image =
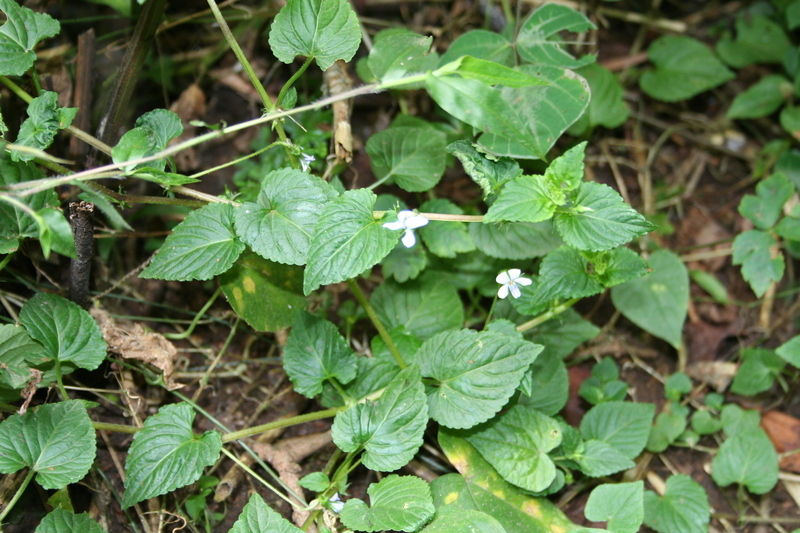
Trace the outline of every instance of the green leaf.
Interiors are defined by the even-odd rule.
[[[52,239],[51,244],[52,250],[65,256],[75,259],[76,257],[74,238],[71,227],[64,214],[61,210],[54,208],[44,208],[37,213],[43,219],[49,230]]]
[[[469,56],[494,62],[509,67],[514,66],[514,51],[511,43],[503,36],[494,32],[479,29],[466,32],[457,37],[450,45],[448,49],[439,60],[439,67],[464,56]]]
[[[0,242],[4,242],[12,249],[18,247],[20,239],[39,236],[39,229],[35,220],[27,213],[20,208],[5,202],[0,202]],[[41,178],[43,175],[33,163],[27,163],[12,161],[11,156],[8,152],[2,152],[0,156],[0,187],[4,187]],[[35,212],[48,207],[58,207],[60,203],[55,190],[51,189],[28,196],[21,200]]]
[[[748,396],[752,396],[770,389],[776,376],[780,374],[785,365],[785,361],[772,350],[760,348],[743,349],[741,355],[742,362],[731,385],[731,392]]]
[[[419,228],[418,232],[429,251],[439,257],[454,258],[458,254],[474,251],[476,247],[469,235],[465,224],[461,222],[441,221],[434,221],[433,223]],[[430,212],[442,214],[462,215],[463,211],[456,205],[445,199],[434,199],[423,203],[420,207],[420,212]]]
[[[606,442],[618,450],[628,459],[633,459],[641,453],[647,442],[655,409],[653,404],[625,402],[605,402],[590,409],[581,421],[580,430],[585,440],[595,439]]]
[[[335,325],[328,321],[314,316],[302,310],[296,316],[290,335],[283,352],[284,370],[292,381],[297,392],[311,398],[321,392],[323,382],[330,379],[335,379],[343,385],[349,382],[356,376],[357,359],[345,340],[339,333]]]
[[[20,321],[33,339],[40,342],[44,348],[41,354],[42,360],[35,363],[45,362],[49,360],[67,362],[88,370],[96,369],[106,356],[106,345],[99,327],[90,314],[73,302],[52,294],[41,293],[28,300],[20,312]]]
[[[599,252],[581,252],[582,256],[590,263],[590,275],[606,288],[615,286],[645,275],[651,270],[647,261],[628,248],[617,248]]]
[[[275,17],[270,30],[269,43],[273,53],[278,60],[284,63],[292,63],[297,55],[315,59],[320,69],[326,70],[338,59],[348,62],[352,59],[360,44],[361,38],[360,28],[356,14],[347,0],[289,0]]]
[[[719,487],[725,487],[733,483],[744,485],[749,491],[755,494],[765,494],[774,488],[778,480],[778,457],[770,440],[760,428],[756,427],[746,432],[742,432],[728,438],[720,447],[711,464],[712,478]]]
[[[124,484],[125,490],[121,505],[125,509],[143,500],[167,493],[190,484],[198,480],[202,474],[204,468],[215,463],[219,456],[222,444],[221,434],[215,431],[207,431],[201,436],[194,434],[191,429],[195,413],[187,402],[162,406],[158,413],[146,419],[141,430],[134,435],[126,461],[125,470],[126,476]]]
[[[446,148],[447,152],[455,156],[460,160],[465,171],[482,189],[484,194],[484,199],[499,193],[505,183],[519,176],[522,172],[518,163],[510,158],[500,158],[490,157],[478,150],[478,146],[463,139],[450,144]]]
[[[28,117],[21,125],[15,144],[42,150],[48,148],[52,143],[58,130],[68,126],[61,124],[61,111],[65,111],[60,108],[57,101],[57,93],[50,91],[43,91],[41,95],[31,101],[26,111]],[[14,151],[10,153],[13,160],[30,161],[35,158],[33,154]],[[0,35],[2,35],[2,29],[0,29]]]
[[[690,393],[692,389],[692,383],[690,378],[684,373],[679,371],[671,374],[664,384],[665,390],[665,398],[669,400],[680,401],[683,395]]]
[[[738,209],[740,214],[752,221],[757,229],[767,230],[773,227],[777,221],[782,211],[784,205],[794,193],[794,186],[783,173],[776,172],[766,179],[760,181],[756,187],[756,195],[745,195],[742,199]]]
[[[241,513],[229,533],[301,533],[302,531],[269,507],[259,494],[255,493],[250,496],[248,503],[244,507]]]
[[[540,264],[539,283],[534,299],[538,301],[546,301],[590,296],[602,292],[605,288],[591,275],[589,263],[576,249],[568,246],[561,246],[546,255]]]
[[[534,223],[550,220],[560,205],[549,196],[546,180],[543,176],[521,176],[512,180],[503,187],[496,202],[491,205],[484,218],[484,223],[507,221],[512,222],[516,221]]]
[[[183,127],[180,118],[174,113],[165,109],[157,109],[144,114],[138,118],[133,129],[126,133],[112,150],[112,158],[115,163],[119,163],[153,155],[166,148],[169,141],[183,133]],[[129,165],[122,167],[128,172],[139,172],[146,171],[152,168],[156,173],[162,173],[166,165],[166,160],[161,159],[138,165]],[[171,178],[164,180],[162,174],[162,181],[181,181],[181,178]]]
[[[692,280],[696,283],[718,303],[723,305],[727,305],[731,303],[730,297],[726,288],[715,275],[705,271],[699,270],[690,270],[689,273]]]
[[[308,250],[308,263],[305,274],[304,293],[308,294],[323,284],[337,283],[354,277],[376,264],[390,252],[397,242],[397,232],[384,228],[381,222],[374,218],[372,209],[376,199],[375,194],[365,189],[347,191],[340,196],[328,202],[317,224]]]
[[[417,279],[421,273],[425,270],[429,263],[428,256],[423,246],[415,246],[408,248],[399,242],[392,250],[381,262],[383,269],[384,278],[392,278],[399,283],[403,283],[409,280]]]
[[[332,430],[332,439],[339,448],[346,452],[353,452],[363,449],[362,462],[369,469],[387,472],[396,470],[406,465],[413,457],[421,445],[428,418],[428,409],[418,367],[412,365],[401,371],[387,387],[379,399],[375,402],[368,400],[364,403],[359,403],[336,415]]]
[[[586,80],[590,89],[591,99],[585,112],[567,131],[572,135],[581,136],[599,126],[611,129],[621,126],[628,118],[630,111],[624,100],[624,89],[614,74],[602,66],[596,63],[591,63],[575,71]]]
[[[45,516],[36,528],[34,533],[104,533],[103,528],[86,513],[74,514],[60,508],[56,508]]]
[[[800,335],[798,335],[783,344],[775,350],[776,354],[782,358],[787,362],[797,368],[800,368]]]
[[[720,430],[722,426],[720,420],[714,417],[710,411],[703,410],[701,411],[696,411],[692,414],[691,421],[691,429],[700,435],[707,435],[715,433]]]
[[[552,223],[548,221],[537,223],[510,223],[482,224],[474,223],[469,226],[469,233],[478,250],[491,257],[502,259],[526,259],[544,256],[562,243]]]
[[[464,78],[477,80],[487,85],[499,85],[518,88],[536,85],[546,85],[548,83],[530,75],[494,62],[466,55],[440,67],[436,72],[440,74],[455,73]]]
[[[31,338],[24,327],[7,324],[0,326],[0,386],[4,385],[13,389],[21,389],[32,377],[27,360],[41,360],[42,346]]]
[[[360,531],[373,532],[386,530],[410,532],[417,531],[434,516],[435,511],[428,483],[418,477],[410,476],[399,476],[393,474],[368,487],[367,492],[370,498],[370,505],[357,498],[350,499],[345,504],[340,514],[341,521],[348,528]]]
[[[22,6],[13,0],[0,0],[0,9],[6,14],[7,20],[0,29],[0,74],[5,75],[20,76],[33,66],[36,59],[35,46],[40,40],[57,35],[60,30],[60,23],[45,13],[37,13],[30,9]]]
[[[735,40],[728,31],[717,44],[716,49],[720,57],[729,65],[735,68],[741,68],[756,63],[774,63],[781,64],[790,46],[790,42],[786,34],[780,25],[761,15],[738,16],[735,23],[736,31]]]
[[[175,113],[166,109],[156,109],[141,115],[135,122],[135,128],[148,128],[153,132],[156,141],[155,146],[155,151],[160,151],[166,148],[170,140],[176,138],[182,134],[184,130],[180,117]]]
[[[579,188],[573,200],[573,206],[556,214],[554,218],[555,226],[564,242],[578,249],[595,251],[611,249],[626,243],[635,237],[644,235],[656,228],[630,206],[626,204],[619,194],[608,186],[593,182],[584,182]]]
[[[504,101],[516,112],[526,131],[520,132],[513,130],[500,131],[490,130],[482,135],[479,141],[484,148],[498,156],[543,159],[562,134],[582,115],[589,103],[590,95],[588,82],[571,70],[542,64],[520,66],[519,71],[549,83],[545,86],[535,86],[520,88],[502,88],[501,94]],[[530,139],[525,138],[523,144],[521,134],[529,135]]]
[[[371,297],[371,303],[382,322],[390,328],[404,326],[406,330],[422,340],[426,340],[441,332],[461,327],[464,320],[463,305],[456,289],[446,278],[432,274],[426,274],[414,281],[401,284],[391,281],[387,281],[376,288]]]
[[[800,218],[796,218],[788,216],[782,218],[774,228],[775,233],[779,236],[787,240],[800,241]]]
[[[498,472],[505,480],[528,491],[537,492],[543,491],[551,484],[556,474],[555,465],[547,454],[561,444],[562,438],[560,427],[557,421],[527,406],[516,405],[486,423],[474,428],[464,436]]]
[[[781,111],[779,119],[780,123],[784,130],[797,140],[800,140],[800,106],[786,106]]]
[[[316,177],[296,169],[286,168],[269,172],[263,179],[257,201],[244,203],[234,210],[234,222],[237,236],[257,253],[268,260],[291,265],[302,265],[306,263],[309,245],[316,225],[327,203],[335,194],[327,183]]]
[[[507,530],[502,527],[501,523],[490,515],[479,511],[469,510],[460,510],[456,511],[447,509],[441,512],[438,512],[433,522],[423,529],[420,533],[472,533],[476,532],[487,533],[507,533]]]
[[[758,411],[751,409],[743,409],[735,404],[725,404],[721,411],[721,421],[725,434],[729,437],[747,433],[760,431],[760,415]]]
[[[662,412],[657,415],[655,424],[651,429],[647,444],[647,451],[654,453],[660,453],[664,451],[683,433],[687,426],[686,417],[678,414],[667,412]]]
[[[523,393],[518,400],[519,404],[535,409],[548,416],[554,416],[563,409],[567,402],[569,393],[569,381],[568,374],[565,364],[554,354],[545,350],[539,355],[523,377],[519,388]]]
[[[76,400],[69,400],[56,403],[43,405],[22,415],[16,414],[10,416],[0,424],[0,473],[10,474],[27,467],[36,472],[36,481],[45,489],[60,489],[68,484],[78,482],[88,473],[96,454],[95,432],[83,402]]]
[[[552,354],[559,358],[564,358],[581,344],[597,336],[601,329],[583,318],[573,309],[567,309],[566,311],[542,324],[530,332],[530,340],[545,347],[540,357]]]
[[[779,75],[768,75],[746,90],[737,94],[726,114],[729,119],[748,119],[764,117],[770,115],[779,109],[780,107],[793,92],[792,83],[783,76]]]
[[[516,48],[521,57],[528,62],[568,68],[577,68],[594,61],[596,56],[590,55],[577,59],[566,52],[561,41],[558,37],[559,32],[565,31],[574,32],[581,32],[597,28],[586,16],[566,6],[558,4],[547,4],[534,11],[521,25],[516,42]]]
[[[332,484],[329,478],[324,472],[314,472],[305,476],[298,481],[298,484],[302,487],[315,492],[321,492],[327,489]]]
[[[431,417],[442,425],[457,429],[469,428],[487,420],[500,410],[514,392],[528,367],[542,350],[541,346],[493,332],[477,332],[473,330],[445,331],[426,341],[418,351],[416,358],[423,376],[432,379],[427,388],[428,401]]]
[[[578,528],[555,505],[546,499],[533,497],[505,481],[481,455],[477,450],[455,432],[440,428],[439,435],[439,443],[447,458],[461,474],[447,474],[436,479],[430,484],[437,512],[444,510],[452,510],[459,513],[465,513],[471,510],[484,512],[494,517],[511,533],[552,533],[556,531],[572,531]],[[483,533],[485,529],[474,530]]]
[[[183,222],[175,227],[149,265],[138,276],[147,279],[158,279],[182,281],[210,279],[229,270],[246,246],[239,241],[234,232],[234,206],[226,203],[212,203],[189,213]]]
[[[256,331],[276,332],[291,325],[297,312],[306,308],[307,302],[302,294],[303,272],[300,267],[283,265],[269,261],[249,251],[245,251],[236,261],[233,266],[219,277],[220,285],[234,311],[241,317]]]
[[[644,485],[643,480],[629,483],[605,484],[599,486],[594,489],[587,500],[584,512],[587,519],[596,522],[607,522],[607,528],[609,532],[620,533],[637,533],[644,519],[643,489]]]
[[[783,257],[779,252],[774,258],[772,252],[772,247],[776,245],[775,239],[768,233],[758,230],[751,230],[739,234],[734,240],[732,260],[734,265],[742,265],[742,275],[749,284],[757,297],[761,297],[769,287],[771,283],[780,281],[783,277],[785,265]]]
[[[436,68],[438,61],[438,55],[430,49],[434,37],[426,37],[410,32],[403,32],[377,40],[369,54],[367,62],[368,67],[379,83],[394,81],[406,76],[420,74]]]
[[[646,491],[644,495],[644,524],[660,533],[673,533],[679,531],[683,533],[707,533],[710,519],[710,508],[706,492],[702,486],[687,475],[679,474],[667,479],[664,495],[660,496],[652,491]]]
[[[692,38],[685,36],[668,35],[661,37],[652,43],[648,49],[648,58],[655,64],[655,69],[646,71],[640,79],[640,87],[651,97],[667,102],[674,102],[688,99],[707,90],[714,88],[734,78],[734,73],[724,66],[704,44]]]
[[[435,130],[409,127],[392,127],[371,136],[366,144],[366,150],[370,158],[373,171],[377,180],[386,180],[390,178],[402,188],[410,192],[424,192],[434,187],[439,181],[444,173],[446,160],[446,137],[444,133]]]
[[[590,439],[585,442],[584,450],[576,457],[576,461],[583,473],[590,477],[602,477],[635,467],[635,464],[632,460],[611,444],[602,440]],[[607,405],[607,403],[601,405]]]
[[[689,295],[689,282],[687,270],[678,256],[668,250],[660,250],[650,255],[649,262],[653,272],[645,276],[614,287],[611,292],[612,301],[617,309],[627,318],[646,331],[668,342],[675,348],[680,347],[682,329],[686,317]]]

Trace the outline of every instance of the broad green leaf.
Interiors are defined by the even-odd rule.
[[[790,47],[790,41],[780,25],[761,15],[738,16],[735,22],[736,34],[735,39],[728,31],[717,44],[716,50],[720,57],[729,65],[735,68],[741,68],[756,63],[782,63],[785,55]]]
[[[561,246],[546,255],[541,262],[538,282],[539,284],[534,299],[540,301],[547,301],[558,299],[585,297],[600,293],[604,290],[603,285],[596,280],[592,274],[589,263],[576,249],[568,246]]]
[[[62,255],[75,259],[76,255],[74,239],[72,229],[65,215],[61,210],[54,208],[44,208],[37,213],[42,218],[49,229],[52,250]]]
[[[34,531],[34,533],[104,533],[103,528],[86,513],[75,514],[60,508],[56,508],[45,516]]]
[[[793,94],[794,90],[791,82],[781,75],[768,75],[746,90],[737,94],[726,114],[729,119],[747,119],[758,118],[770,115],[779,109],[789,96]]]
[[[788,216],[782,218],[774,228],[775,233],[779,236],[785,239],[795,241],[800,241],[800,218]]]
[[[212,203],[189,213],[183,222],[175,227],[149,265],[140,274],[140,278],[183,281],[194,280],[208,280],[229,270],[246,246],[234,234],[234,206],[226,203]]]
[[[583,418],[580,425],[581,434],[585,440],[595,439],[606,442],[618,450],[628,459],[633,459],[641,453],[647,442],[655,409],[653,404],[626,402],[605,402],[590,409]]]
[[[664,451],[683,433],[687,426],[687,422],[686,417],[679,414],[668,412],[662,412],[657,415],[655,423],[651,429],[646,448],[649,452],[656,453],[660,453]]]
[[[248,503],[244,507],[229,533],[301,533],[302,531],[269,507],[262,497],[259,494],[255,493],[250,496]]]
[[[32,339],[24,327],[7,324],[0,326],[0,386],[5,386],[15,389],[21,389],[32,376],[27,361],[41,360],[42,346]]]
[[[402,243],[398,242],[389,254],[381,260],[382,270],[385,278],[391,278],[400,283],[404,283],[409,280],[417,279],[421,273],[425,270],[429,263],[428,256],[423,246],[414,246],[410,248],[405,247]]]
[[[671,374],[664,384],[665,391],[664,393],[666,399],[674,401],[680,401],[683,396],[690,393],[693,387],[691,380],[685,373],[679,371]]]
[[[417,230],[423,241],[430,252],[440,257],[453,258],[458,254],[474,251],[476,248],[467,231],[467,228],[463,222],[435,221]],[[426,202],[420,206],[420,211],[443,214],[462,215],[463,211],[456,205],[445,199],[434,199]]]
[[[554,218],[555,227],[564,242],[578,249],[595,251],[611,249],[626,243],[635,237],[644,235],[656,228],[646,221],[643,216],[627,205],[618,193],[606,185],[593,182],[584,182],[580,187],[572,200],[573,206],[557,213]]]
[[[727,305],[731,303],[730,297],[725,286],[715,275],[705,271],[699,270],[690,270],[689,272],[691,279],[705,291],[718,303],[723,305]]]
[[[36,481],[45,489],[59,489],[71,483],[77,483],[87,474],[94,460],[96,453],[95,433],[84,404],[78,400],[68,400],[57,403],[43,405],[22,415],[16,414],[10,416],[0,424],[0,473],[10,474],[27,467],[36,472]]]
[[[375,42],[367,61],[369,69],[379,83],[385,83],[399,79],[406,76],[424,73],[437,67],[438,55],[430,49],[434,37],[426,37],[410,32],[404,32],[388,36]]]
[[[151,416],[146,419],[141,430],[135,434],[126,461],[125,470],[126,476],[124,484],[125,490],[121,505],[125,509],[143,500],[167,493],[190,484],[198,480],[202,474],[204,468],[215,463],[219,457],[222,441],[220,433],[213,431],[207,431],[201,436],[193,433],[192,428],[194,413],[191,406],[187,402],[162,406],[157,414]]]
[[[692,414],[691,421],[691,427],[693,431],[700,435],[707,435],[715,433],[720,430],[722,426],[720,420],[714,417],[710,411],[703,410],[701,411],[696,411]]]
[[[478,250],[491,257],[502,259],[526,259],[543,256],[563,243],[551,222],[545,221],[538,223],[508,223],[482,224],[474,223],[469,225],[469,233]]]
[[[760,348],[751,348],[742,350],[741,355],[742,362],[731,385],[731,392],[748,396],[753,396],[770,389],[776,376],[780,374],[785,365],[785,361],[772,350]]]
[[[606,441],[594,439],[590,439],[585,442],[584,449],[575,459],[580,468],[583,473],[590,477],[602,477],[633,468],[636,464],[621,451]],[[607,403],[600,405],[607,405]]]
[[[454,432],[441,428],[439,432],[439,442],[448,459],[460,474],[449,474],[439,477],[430,484],[437,510],[452,509],[457,512],[465,512],[471,510],[482,511],[494,517],[511,533],[552,533],[556,531],[568,532],[579,529],[551,502],[546,499],[533,497],[505,481],[473,446]]]
[[[416,360],[424,377],[431,378],[427,390],[431,418],[445,426],[456,429],[465,429],[486,421],[499,411],[515,391],[526,370],[542,350],[542,346],[493,332],[477,332],[473,330],[445,331],[426,341],[417,353]]]
[[[392,127],[371,136],[366,144],[366,150],[370,158],[373,171],[378,180],[392,179],[402,188],[410,192],[424,192],[434,187],[439,181],[444,173],[446,160],[446,138],[444,133],[433,130],[409,127]]]
[[[724,405],[721,411],[721,421],[723,429],[727,437],[733,437],[742,434],[754,432],[758,432],[760,427],[760,416],[759,412],[753,409],[743,409],[735,404],[729,403]]]
[[[0,29],[0,74],[5,75],[21,76],[33,65],[36,59],[35,46],[40,40],[57,35],[60,30],[60,23],[45,13],[37,13],[28,8],[24,7],[14,0],[0,0],[0,10],[6,14],[6,21]]]
[[[773,489],[778,480],[778,458],[772,443],[763,431],[757,427],[746,432],[742,432],[728,438],[720,447],[711,464],[713,480],[721,487],[725,487],[733,483],[744,485],[749,491],[755,494],[764,494]]]
[[[352,59],[360,44],[361,38],[360,28],[356,14],[347,0],[289,0],[275,17],[270,30],[269,43],[273,53],[278,60],[284,63],[292,63],[297,55],[315,59],[320,69],[326,70],[338,59],[348,62]]]
[[[220,276],[220,285],[234,311],[248,323],[254,330],[275,332],[291,325],[297,312],[306,308],[307,302],[302,294],[303,272],[300,267],[283,265],[269,261],[249,251],[245,251],[237,260],[231,268]]]
[[[499,193],[505,183],[519,176],[522,172],[518,163],[510,158],[497,158],[488,156],[477,149],[478,145],[464,140],[459,140],[446,147],[447,152],[458,158],[462,164],[466,173],[483,189],[484,199]]]
[[[402,326],[398,326],[388,331],[388,333],[406,363],[410,364],[416,362],[416,353],[423,342],[417,337],[409,332]],[[389,360],[396,364],[396,361],[381,336],[377,335],[373,339],[371,343],[372,353],[374,358]]]
[[[557,421],[527,406],[516,405],[486,423],[475,428],[464,436],[498,472],[505,480],[519,487],[532,492],[544,491],[551,483],[556,475],[555,465],[547,454],[561,444],[562,438],[560,427]]]
[[[687,270],[678,256],[668,250],[660,250],[650,255],[649,262],[654,271],[646,276],[632,280],[612,288],[611,294],[614,305],[624,316],[646,331],[668,342],[676,348],[680,346],[683,325],[686,317],[689,295],[689,282]]]
[[[477,80],[487,85],[498,85],[517,88],[538,85],[548,85],[546,82],[532,76],[494,62],[466,55],[440,67],[435,73],[440,74],[456,73],[464,78]]]
[[[655,64],[655,69],[646,71],[640,79],[640,86],[648,95],[661,101],[670,102],[685,100],[733,79],[735,75],[702,43],[690,37],[679,35],[670,35],[661,37],[652,43],[648,49],[648,58]]]
[[[28,106],[26,112],[28,116],[21,126],[15,144],[41,150],[47,149],[52,143],[58,130],[68,127],[69,123],[61,124],[61,110],[57,101],[57,93],[50,91],[43,91],[41,95],[33,99]],[[34,160],[35,155],[28,153],[14,151],[10,153],[13,160],[28,161]],[[2,29],[0,29],[0,35],[2,35]]]
[[[784,205],[794,193],[794,186],[783,173],[777,172],[759,182],[756,188],[756,195],[745,195],[742,199],[738,209],[740,214],[752,221],[756,228],[762,230],[768,230],[775,225],[782,211]]]
[[[618,533],[637,533],[644,519],[644,505],[643,501],[644,487],[643,480],[629,483],[605,484],[596,487],[589,496],[584,511],[586,518],[595,522],[607,522],[607,528],[609,532]]]
[[[112,159],[114,163],[119,164],[140,159],[156,152],[157,140],[155,132],[149,128],[135,128],[125,133],[120,139],[116,146],[112,147]],[[123,172],[131,172],[138,166],[134,164],[122,165]]]
[[[782,109],[779,119],[780,123],[784,130],[797,140],[800,140],[800,106],[794,106],[788,105]]]
[[[511,43],[503,36],[494,32],[479,29],[466,32],[457,37],[450,45],[448,49],[439,60],[440,67],[463,56],[469,56],[494,62],[509,67],[514,66],[514,51]]]
[[[800,335],[794,337],[776,349],[775,352],[788,363],[800,369]]]
[[[314,472],[305,476],[298,481],[298,484],[302,487],[315,492],[321,492],[327,489],[332,484],[328,476],[322,472]]]
[[[593,338],[600,332],[600,328],[583,318],[572,308],[567,310],[529,332],[530,340],[545,347],[540,357],[547,356],[551,354],[561,359],[565,357],[581,344]]]
[[[562,41],[558,37],[559,32],[566,31],[579,33],[592,29],[596,29],[595,25],[584,15],[566,6],[558,4],[546,4],[535,11],[522,23],[516,41],[516,48],[521,57],[528,62],[568,68],[578,68],[594,61],[596,56],[590,54],[577,60],[565,50]]]
[[[565,131],[583,114],[590,100],[590,90],[587,82],[571,70],[542,64],[520,66],[519,71],[547,82],[547,86],[535,86],[520,88],[502,88],[501,95],[506,104],[516,112],[530,139],[525,138],[524,143],[516,130],[488,130],[479,140],[480,145],[490,152],[500,156],[523,158],[545,159],[550,149]]]
[[[430,274],[426,274],[414,281],[401,284],[388,280],[375,289],[371,297],[371,303],[382,322],[390,328],[404,326],[406,330],[422,340],[426,340],[440,332],[461,327],[464,320],[463,305],[456,289],[445,277]]]
[[[787,26],[789,30],[796,29],[800,24],[800,2],[795,1],[791,1],[786,7],[785,13]]]
[[[751,230],[739,234],[734,240],[732,260],[734,265],[741,265],[743,278],[748,282],[757,297],[761,297],[769,287],[771,283],[780,281],[783,277],[785,265],[783,255],[778,251],[774,257],[772,249],[776,244],[775,239],[768,233],[758,230]]]
[[[536,223],[548,220],[555,214],[556,210],[561,204],[555,202],[550,196],[544,176],[528,176],[524,175],[512,180],[503,187],[497,200],[492,204],[484,217],[484,223],[499,222],[503,221]]]
[[[90,370],[97,368],[106,356],[106,345],[99,327],[90,314],[73,302],[52,294],[41,293],[28,300],[20,312],[20,323],[25,327],[32,338],[42,344],[41,360],[32,362],[41,363],[50,360],[54,361],[69,362],[76,366]]]
[[[30,215],[18,207],[6,202],[0,202],[0,241],[6,245],[0,248],[6,248],[9,252],[18,247],[20,239],[39,236],[39,227]],[[0,187],[6,187],[11,185],[41,178],[43,175],[33,163],[12,161],[10,153],[4,151],[0,156]],[[33,194],[21,200],[35,212],[48,207],[58,207],[60,203],[54,189]]]
[[[175,113],[166,109],[156,109],[141,115],[136,121],[134,127],[137,128],[149,128],[154,134],[156,141],[156,152],[166,148],[170,140],[176,138],[182,134],[184,130],[180,117]]]
[[[576,73],[583,77],[588,83],[591,94],[591,99],[585,112],[567,131],[572,135],[581,136],[599,126],[611,129],[621,126],[628,118],[630,111],[624,100],[624,89],[614,74],[604,67],[596,63],[592,63],[576,70]]]
[[[679,474],[667,479],[664,495],[660,496],[652,491],[646,491],[644,495],[644,524],[660,533],[673,533],[679,531],[683,533],[707,533],[710,519],[710,508],[706,492],[702,486],[687,475]]]
[[[369,486],[367,490],[370,500],[369,506],[362,500],[354,498],[347,501],[340,514],[341,521],[348,528],[359,531],[374,532],[386,530],[410,532],[417,531],[434,516],[435,511],[428,483],[420,478],[413,476],[399,476],[393,474]]]
[[[396,470],[406,465],[413,457],[421,445],[428,418],[428,409],[418,367],[412,365],[401,371],[387,387],[377,401],[368,400],[364,403],[359,403],[336,415],[332,430],[332,439],[339,448],[346,452],[364,451],[362,458],[363,465],[373,470],[388,472]]]
[[[605,251],[597,252],[581,252],[582,256],[589,262],[591,276],[606,288],[615,286],[645,275],[650,271],[650,266],[646,261],[632,250],[621,247]]]
[[[569,381],[567,369],[563,362],[554,354],[542,351],[526,372],[518,388],[524,393],[518,397],[518,403],[537,410],[546,415],[553,416],[562,410],[567,403],[569,392]]]
[[[479,511],[471,510],[452,510],[446,509],[437,513],[435,519],[419,533],[473,533],[477,532],[486,533],[508,533],[501,523],[490,515]]]
[[[308,249],[316,225],[328,200],[336,195],[326,182],[305,172],[290,168],[286,168],[269,172],[263,179],[257,201],[244,203],[234,210],[234,223],[237,236],[257,253],[268,260],[291,265],[302,265],[306,263]]]
[[[308,294],[323,284],[337,283],[354,277],[376,264],[390,252],[397,242],[396,232],[384,228],[380,220],[376,220],[372,210],[376,197],[371,191],[364,189],[346,191],[340,196],[329,201],[318,221],[308,250],[308,263],[305,274],[304,293]]]
[[[201,180],[176,173],[166,172],[158,168],[147,166],[137,166],[134,170],[132,176],[155,183],[156,183],[166,188],[193,183],[200,182]]]
[[[346,384],[356,376],[357,358],[332,322],[314,316],[302,310],[296,315],[290,336],[283,352],[284,370],[292,381],[297,392],[311,398],[321,392],[323,382],[330,379],[335,379],[341,384]]]

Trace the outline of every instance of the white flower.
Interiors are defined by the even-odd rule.
[[[501,272],[496,278],[497,283],[502,284],[498,292],[498,297],[502,299],[506,298],[510,292],[514,298],[519,298],[521,295],[521,291],[519,286],[527,286],[532,284],[532,280],[521,276],[522,273],[520,269],[508,269],[510,270]]]
[[[393,222],[384,223],[383,227],[392,230],[406,230],[401,240],[405,247],[410,248],[416,243],[416,238],[412,230],[419,228],[428,224],[429,220],[420,214],[416,214],[410,210],[404,210],[397,213],[398,220]]]
[[[302,153],[300,162],[302,169],[302,171],[307,172],[310,168],[310,163],[316,160],[314,156],[308,154]]]
[[[340,497],[338,492],[332,496],[329,500],[330,509],[335,513],[340,513],[343,508],[345,503],[341,501]]]

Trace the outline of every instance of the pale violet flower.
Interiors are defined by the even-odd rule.
[[[502,299],[506,298],[510,292],[514,298],[519,298],[521,294],[520,286],[527,286],[532,284],[532,280],[528,278],[522,277],[522,273],[520,269],[508,269],[510,270],[501,272],[496,278],[497,283],[502,284],[498,292],[498,297]]]
[[[315,161],[315,157],[311,155],[303,153],[302,152],[300,162],[302,169],[302,171],[307,172],[310,168],[310,163]]]
[[[412,230],[419,228],[428,224],[429,220],[425,217],[410,210],[404,210],[397,213],[398,220],[393,222],[384,223],[383,227],[392,230],[406,230],[401,240],[405,247],[410,248],[416,243],[416,238]]]
[[[329,504],[330,508],[334,513],[339,514],[343,508],[346,503],[342,502],[338,492],[329,498]]]

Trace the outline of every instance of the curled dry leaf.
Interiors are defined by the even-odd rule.
[[[154,366],[162,371],[165,383],[170,391],[184,386],[173,381],[173,362],[177,354],[175,346],[159,333],[145,331],[141,325],[136,324],[121,326],[105,311],[98,309],[92,309],[91,313],[100,326],[104,338],[110,350],[119,354],[126,359],[135,359]]]
[[[716,391],[721,393],[727,389],[734,377],[738,369],[738,365],[736,363],[721,361],[701,361],[689,365],[686,369],[686,374],[693,379],[708,385]]]
[[[782,412],[773,410],[763,414],[761,420],[761,426],[768,436],[779,453],[800,449],[800,420]],[[780,469],[800,473],[800,453],[795,453],[783,457],[780,462]]]
[[[196,84],[191,84],[170,107],[170,111],[175,112],[180,118],[185,131],[180,136],[170,141],[169,145],[174,145],[194,137],[196,133],[196,127],[191,125],[190,122],[204,118],[207,110],[206,96],[202,89]],[[185,172],[199,167],[199,160],[195,149],[191,147],[176,154],[175,159],[179,171]]]

